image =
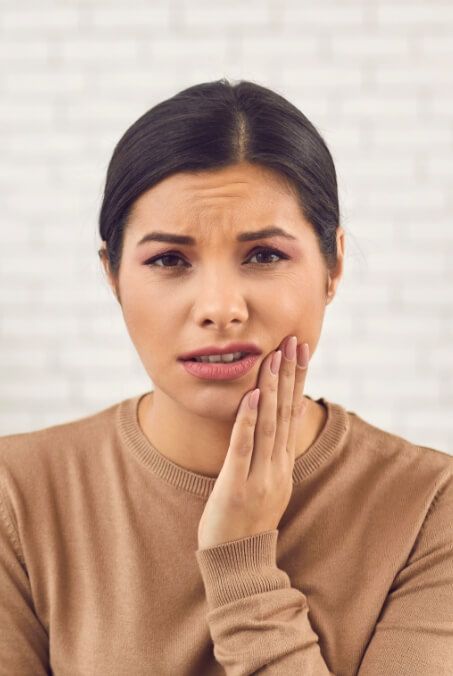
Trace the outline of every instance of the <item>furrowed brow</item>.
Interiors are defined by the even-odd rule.
[[[145,234],[136,245],[138,246],[151,241],[164,242],[192,246],[196,245],[196,239],[190,236],[181,235],[159,231],[156,231]],[[249,231],[238,234],[236,238],[239,242],[251,241],[268,238],[277,237],[282,237],[293,240],[298,240],[295,236],[291,234],[279,227],[274,226],[270,226],[257,231]]]

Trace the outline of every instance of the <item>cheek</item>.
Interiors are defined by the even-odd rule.
[[[324,313],[325,305],[324,280],[320,279],[319,274],[315,274],[311,275],[307,274],[291,280],[291,284],[286,288],[284,293],[279,293],[278,307],[282,310],[277,313],[281,316],[291,316],[298,321],[309,323],[316,323],[321,321]]]
[[[141,287],[132,288],[128,287],[122,294],[122,311],[124,320],[129,334],[136,345],[141,342],[153,340],[158,326],[162,326],[162,316],[164,309],[162,305],[155,296],[155,291],[148,290]]]
[[[296,293],[289,294],[286,300],[280,304],[281,312],[279,311],[278,315],[288,328],[287,333],[294,331],[300,340],[308,342],[310,350],[310,355],[314,353],[321,333],[326,308],[322,285],[317,279],[316,283],[304,284],[300,284]]]
[[[325,306],[320,303],[318,298],[311,298],[307,299],[301,299],[299,303],[293,307],[291,312],[287,316],[289,324],[294,326],[300,336],[304,335],[307,341],[311,338],[314,340],[318,339],[322,326]]]

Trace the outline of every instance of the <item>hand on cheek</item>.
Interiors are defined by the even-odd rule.
[[[277,528],[291,497],[297,426],[306,408],[306,402],[303,396],[309,358],[309,349],[307,343],[297,345],[297,337],[287,337],[281,349],[271,352],[262,364],[258,380],[259,391],[248,392],[241,401],[233,428],[230,443],[224,463],[207,502],[198,527],[198,545],[199,549],[213,546]]]

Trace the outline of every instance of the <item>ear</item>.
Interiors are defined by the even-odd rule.
[[[327,276],[326,301],[326,305],[329,304],[336,294],[337,287],[342,277],[344,268],[345,237],[345,230],[340,226],[338,226],[336,234],[337,244],[337,263],[333,271],[329,270]]]
[[[117,301],[121,304],[119,293],[116,280],[111,272],[110,263],[108,258],[106,245],[104,241],[102,247],[98,250],[98,254],[102,264],[107,281],[109,285],[112,290]]]

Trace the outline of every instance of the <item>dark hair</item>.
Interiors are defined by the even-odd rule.
[[[118,275],[121,260],[125,228],[134,202],[140,195],[166,177],[177,172],[199,171],[219,168],[245,161],[265,166],[278,172],[293,191],[304,217],[314,228],[322,254],[329,270],[335,266],[337,257],[336,229],[339,224],[339,207],[336,172],[330,151],[318,131],[302,112],[282,96],[267,88],[250,81],[243,80],[234,85],[223,79],[194,85],[155,105],[128,128],[115,147],[108,167],[103,198],[99,216],[99,234],[106,243],[109,266],[114,278]]]

